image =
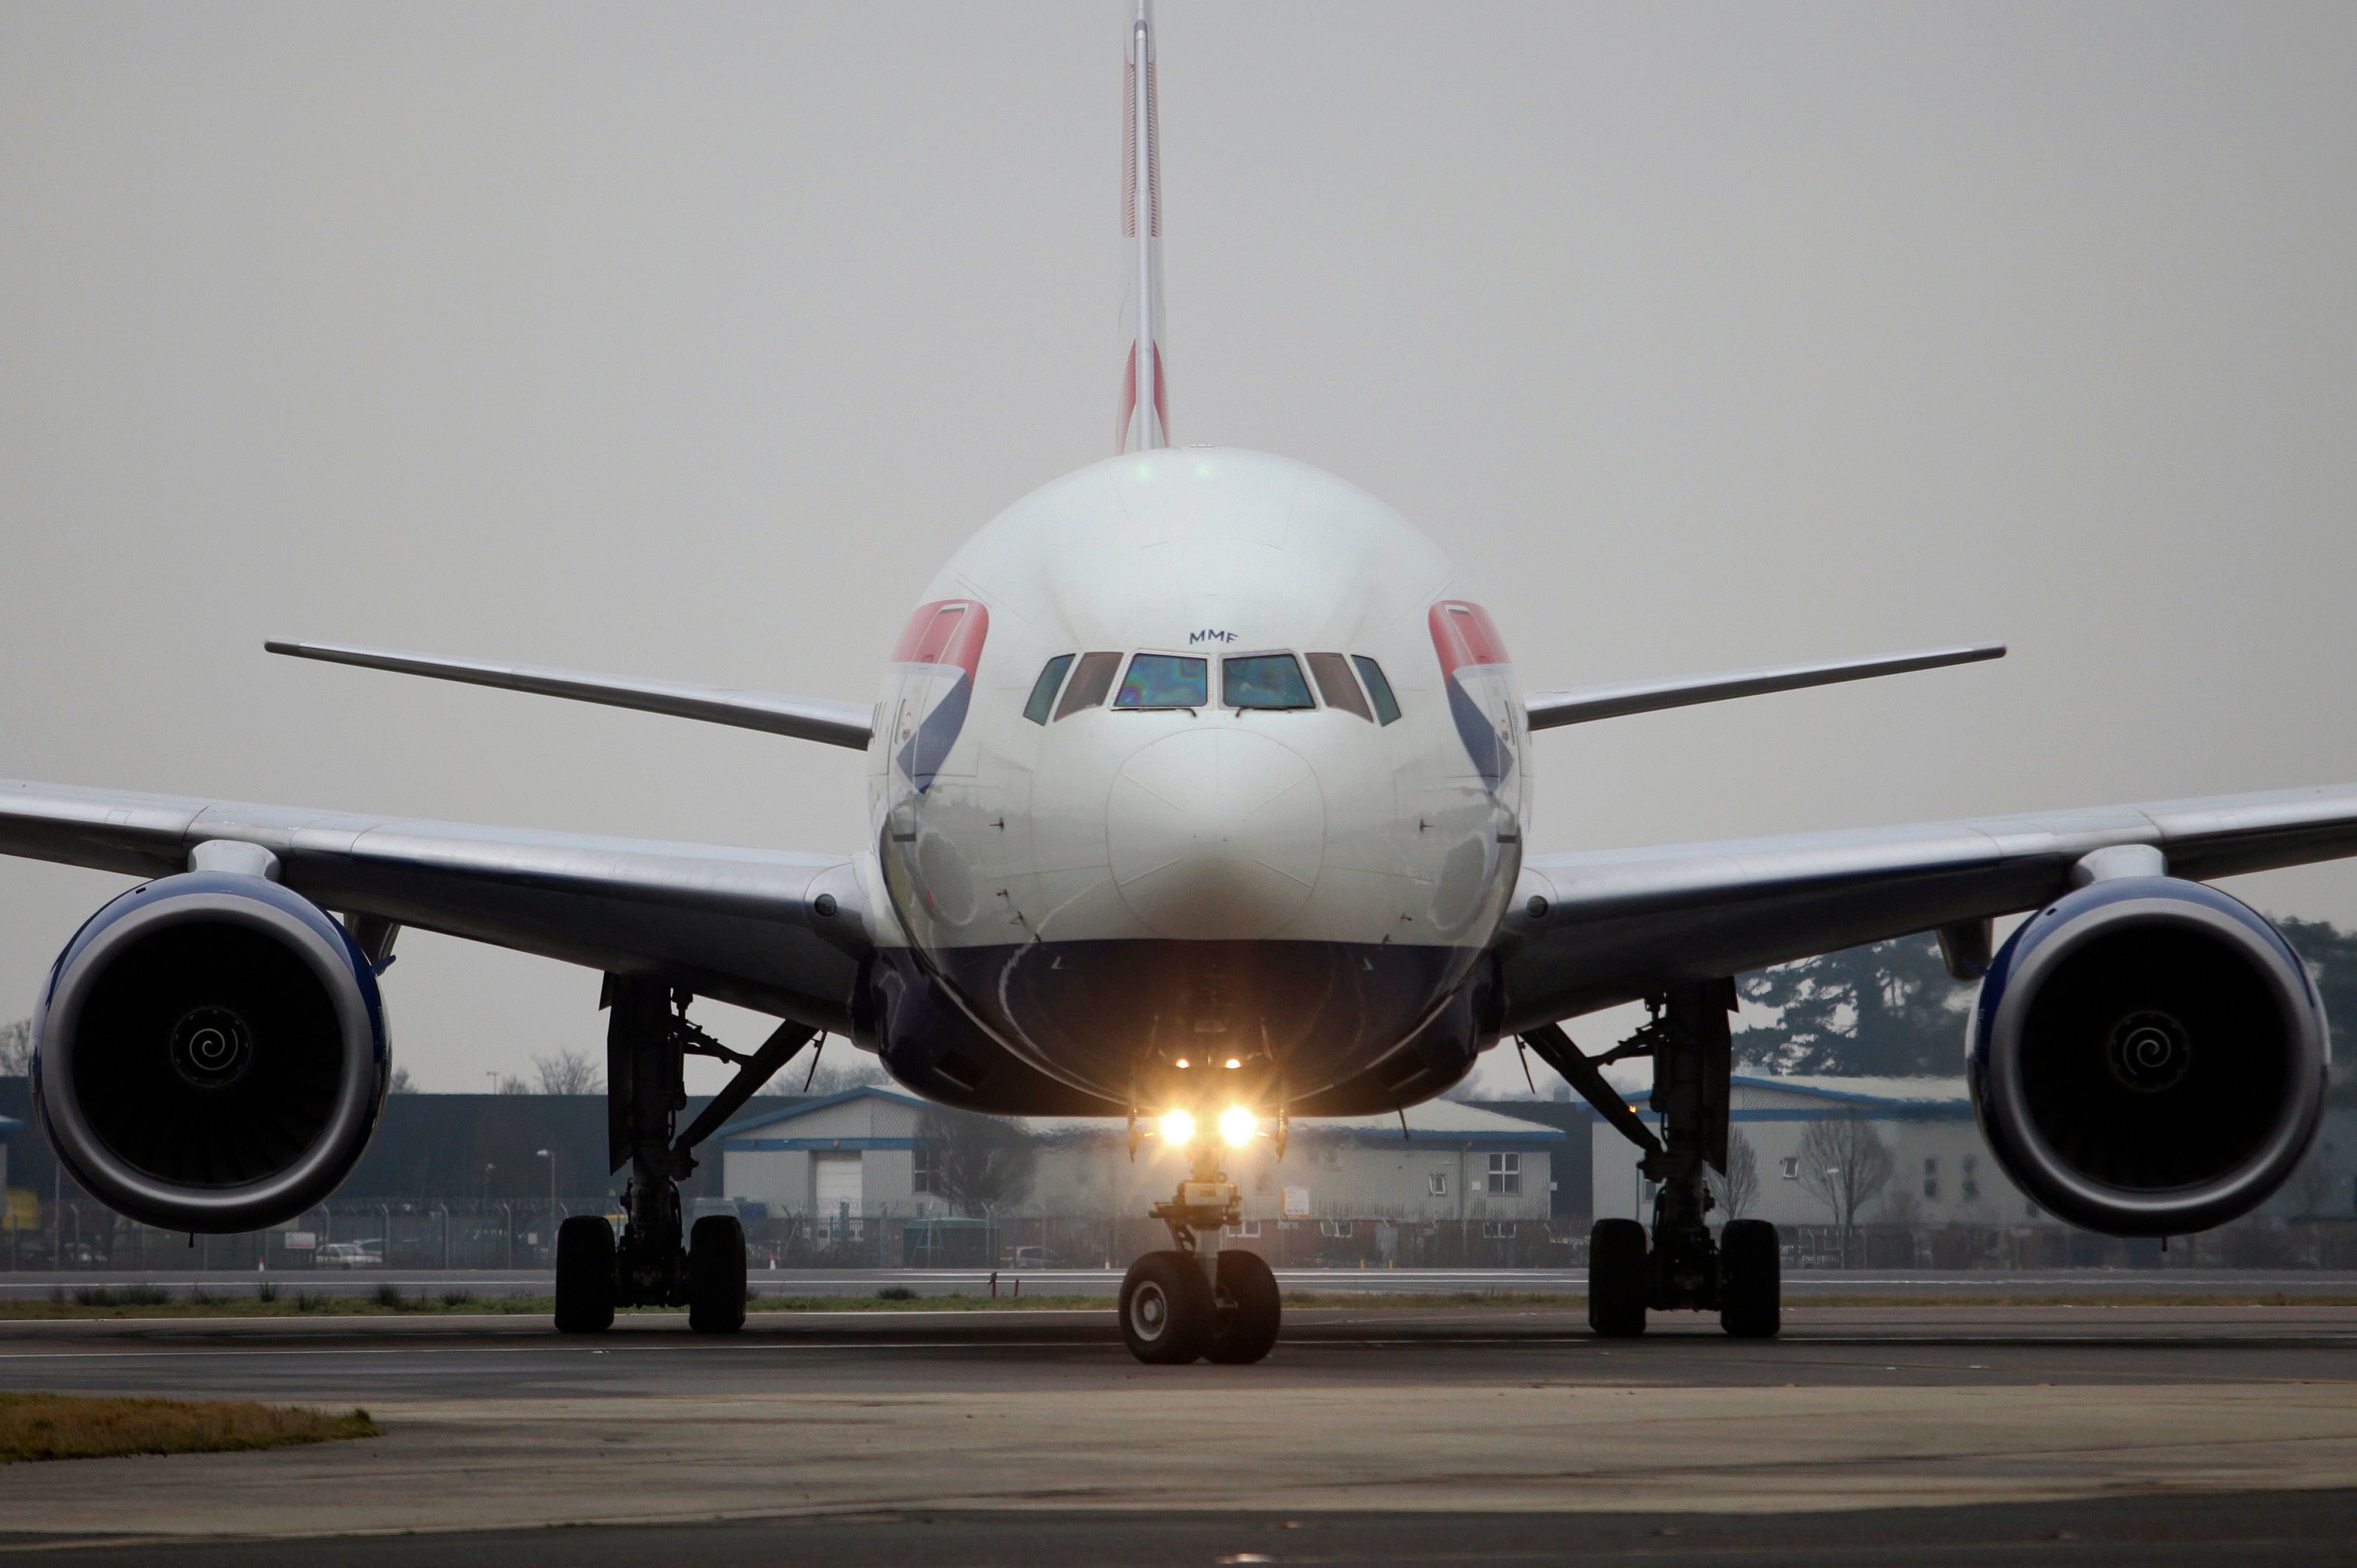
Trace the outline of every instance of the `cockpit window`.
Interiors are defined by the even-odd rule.
[[[1123,656],[1117,652],[1090,652],[1081,657],[1074,673],[1056,710],[1056,718],[1060,720],[1079,711],[1102,705],[1111,689]]]
[[[1341,654],[1331,652],[1313,652],[1307,655],[1308,665],[1325,703],[1329,708],[1342,710],[1372,722],[1372,715],[1346,660]]]
[[[1114,703],[1118,708],[1199,708],[1208,703],[1207,660],[1201,658],[1141,653],[1134,657]]]
[[[1223,701],[1227,706],[1242,709],[1308,709],[1316,706],[1297,660],[1289,653],[1223,659]]]
[[[1023,711],[1023,716],[1035,724],[1045,725],[1049,721],[1056,694],[1074,660],[1074,655],[1067,653],[1056,656],[1049,660],[1039,674]]]
[[[1401,710],[1392,688],[1376,660],[1364,656],[1353,656],[1352,660],[1364,682],[1374,707],[1377,723],[1387,726],[1401,717]]]

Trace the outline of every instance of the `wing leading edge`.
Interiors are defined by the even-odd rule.
[[[1674,982],[1711,980],[1855,945],[2034,908],[2065,890],[2083,857],[2119,845],[2159,850],[2170,875],[2203,880],[2357,854],[2357,784],[1908,826],[1527,858],[1499,947],[1508,993],[1507,1034],[1649,994]]]
[[[250,843],[270,852],[279,881],[336,913],[429,929],[626,975],[660,975],[701,993],[835,1032],[846,1029],[853,983],[866,942],[857,876],[848,858],[405,820],[0,780],[0,853],[154,878],[185,870],[200,843]]]

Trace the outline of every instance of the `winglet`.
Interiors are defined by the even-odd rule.
[[[1163,317],[1160,254],[1161,216],[1159,172],[1160,150],[1151,0],[1140,0],[1128,47],[1125,97],[1124,235],[1135,241],[1124,317],[1127,355],[1120,406],[1120,452],[1168,447],[1167,395],[1161,342]]]

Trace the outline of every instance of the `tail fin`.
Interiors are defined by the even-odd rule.
[[[1151,0],[1141,0],[1130,38],[1125,91],[1124,233],[1136,242],[1123,321],[1129,347],[1121,400],[1119,451],[1168,447],[1167,398],[1161,342],[1163,321],[1160,244],[1161,224],[1158,119]]]

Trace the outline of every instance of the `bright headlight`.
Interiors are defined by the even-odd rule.
[[[1257,1130],[1256,1119],[1251,1112],[1241,1106],[1232,1106],[1222,1112],[1218,1120],[1219,1131],[1223,1140],[1231,1146],[1242,1147],[1254,1138]]]
[[[1197,1130],[1194,1117],[1185,1110],[1173,1110],[1163,1115],[1159,1124],[1162,1139],[1175,1146],[1183,1146],[1192,1142]]]

